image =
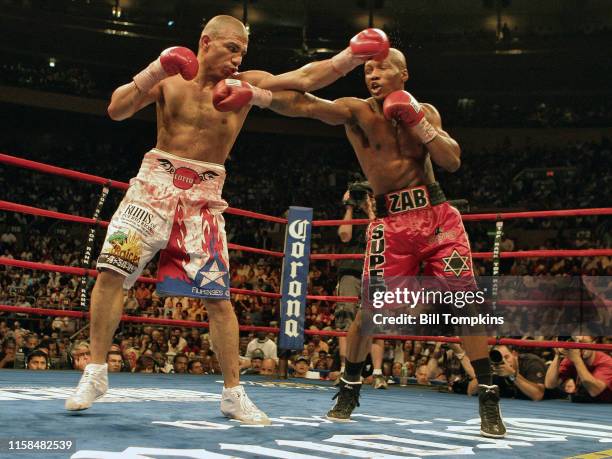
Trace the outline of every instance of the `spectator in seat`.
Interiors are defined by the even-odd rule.
[[[123,358],[121,352],[116,350],[112,350],[108,352],[107,357],[108,372],[121,372],[123,368]]]
[[[48,356],[44,351],[40,350],[36,350],[32,352],[27,356],[27,369],[32,370],[38,371],[43,370],[48,370]]]
[[[174,373],[179,374],[183,374],[187,373],[187,369],[189,360],[187,356],[183,353],[179,353],[174,356],[173,363]]]
[[[556,348],[555,356],[546,373],[545,382],[546,388],[553,389],[557,387],[570,395],[570,399],[575,402],[597,402],[612,403],[612,357],[602,352],[588,349],[566,349]],[[595,343],[593,336],[574,336],[574,341],[581,343]]]

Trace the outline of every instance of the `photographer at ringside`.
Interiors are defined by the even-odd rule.
[[[543,359],[534,354],[528,353],[518,353],[510,347],[505,345],[495,345],[490,353],[490,359],[492,363],[493,375],[493,383],[499,386],[501,396],[510,398],[527,399],[538,401],[544,399],[545,389],[544,383],[546,371],[546,365]]]
[[[558,387],[569,396],[572,402],[589,402],[612,403],[612,357],[603,352],[590,349],[571,349],[555,348],[555,356],[548,369],[545,376],[545,383],[547,388],[552,389]],[[594,336],[574,336],[568,340],[580,343],[596,343]]]
[[[349,184],[348,188],[343,197],[342,203],[345,209],[343,220],[364,219],[374,220],[376,218],[375,211],[375,202],[370,184],[366,181],[357,181]],[[361,279],[363,271],[363,260],[339,260],[338,265],[338,282],[336,295],[361,297]],[[366,235],[367,225],[360,225],[344,224],[339,226],[338,235],[343,244],[340,246],[339,253],[364,253],[366,248]],[[371,350],[373,365],[373,385],[375,389],[387,389],[387,382],[382,372],[382,366],[384,350],[384,340],[373,340]],[[352,303],[338,302],[334,311],[336,330],[347,331],[356,316],[359,303]],[[339,337],[339,350],[341,362],[341,374],[343,373],[346,359],[346,337]]]

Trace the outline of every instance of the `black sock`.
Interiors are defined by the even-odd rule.
[[[492,384],[492,377],[491,366],[489,358],[480,358],[482,359],[473,360],[471,363],[474,369],[476,377],[479,383],[479,384],[490,385]]]
[[[351,361],[346,360],[345,365],[345,371],[343,375],[343,379],[348,382],[361,382],[361,375],[363,367],[365,361],[357,363],[349,362]]]

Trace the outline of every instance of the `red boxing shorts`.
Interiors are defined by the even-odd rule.
[[[150,260],[161,250],[157,290],[160,295],[188,296],[202,298],[229,299],[229,262],[223,212],[228,206],[221,196],[225,175],[225,168],[221,165],[182,158],[157,149],[153,149],[145,155],[138,175],[130,181],[129,189],[110,222],[104,244],[97,263],[97,269],[109,269],[126,276],[124,287],[130,288]]]
[[[473,274],[470,244],[458,210],[447,203],[438,183],[404,189],[378,196],[376,200],[376,214],[381,217],[369,224],[363,280],[369,280],[369,285],[386,285],[385,279],[409,278],[419,275],[447,278],[448,283],[465,287],[473,285]],[[419,272],[421,263],[425,264],[423,272]]]

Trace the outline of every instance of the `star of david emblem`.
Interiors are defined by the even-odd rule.
[[[223,287],[226,287],[224,279],[223,279],[226,274],[226,271],[220,271],[216,260],[210,267],[209,271],[200,273],[203,275],[200,287],[203,287],[209,283],[213,282]]]
[[[452,254],[448,257],[443,258],[443,262],[445,263],[444,272],[453,272],[458,278],[462,272],[470,270],[468,263],[468,256],[462,256],[456,251],[458,250],[453,250]]]

